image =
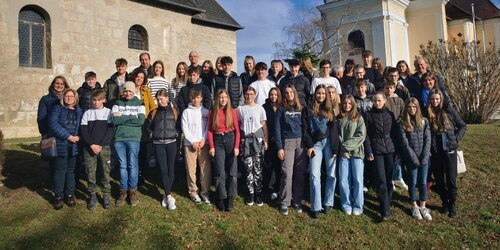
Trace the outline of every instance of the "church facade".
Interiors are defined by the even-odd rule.
[[[425,44],[429,41],[435,42],[461,36],[466,42],[474,41],[474,29],[471,11],[471,2],[475,5],[477,40],[481,41],[480,47],[494,45],[497,49],[500,48],[500,10],[489,0],[325,0],[323,5],[317,6],[327,23],[328,43],[333,49],[330,57],[335,59],[336,63],[343,64],[348,57],[354,59],[356,63],[361,63],[361,50],[371,50],[374,54],[373,58],[378,57],[387,65],[394,65],[400,60],[406,60],[411,65],[413,60],[419,53],[420,45]]]
[[[175,68],[178,62],[184,61],[189,64],[188,55],[191,50],[198,50],[201,62],[207,58],[214,62],[218,56],[229,55],[236,59],[236,31],[243,28],[214,0],[113,0],[91,1],[65,0],[0,0],[0,87],[0,127],[6,138],[27,137],[38,136],[37,121],[37,109],[40,98],[47,93],[51,80],[58,75],[64,75],[68,80],[71,87],[77,89],[84,81],[84,74],[88,71],[97,72],[97,80],[102,84],[116,71],[114,63],[117,58],[127,58],[129,72],[139,65],[139,53],[148,52],[151,56],[151,61],[162,60],[165,65],[166,78],[171,79],[175,76]]]

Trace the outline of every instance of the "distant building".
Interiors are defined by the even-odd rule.
[[[105,0],[93,1],[71,0],[2,0],[0,4],[0,53],[0,126],[6,138],[39,136],[36,119],[38,102],[41,96],[47,94],[47,89],[54,76],[61,74],[68,79],[71,87],[78,88],[83,83],[85,71],[96,71],[98,81],[102,84],[116,71],[114,63],[115,59],[122,57],[129,61],[129,72],[139,65],[138,55],[144,51],[150,52],[152,62],[159,59],[164,61],[166,74],[170,80],[175,76],[175,66],[180,61],[186,61],[189,65],[188,55],[191,50],[198,50],[201,60],[209,59],[213,61],[220,55],[229,55],[236,59],[236,30],[243,28],[214,0]]]
[[[477,40],[481,40],[481,46],[491,44],[500,49],[500,10],[489,0],[343,0],[325,0],[323,5],[317,7],[327,21],[329,36],[340,26],[339,32],[329,40],[330,45],[337,39],[341,46],[334,49],[331,58],[342,64],[349,58],[353,58],[356,62],[361,63],[360,52],[365,49],[373,51],[375,57],[381,58],[385,65],[394,65],[401,59],[407,60],[411,65],[413,60],[419,53],[419,46],[426,43],[430,40],[435,42],[441,39],[445,40],[462,35],[465,41],[470,41],[474,39],[471,9],[471,3],[475,3],[476,25]]]

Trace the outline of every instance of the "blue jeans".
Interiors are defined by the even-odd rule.
[[[403,179],[403,175],[402,170],[401,160],[396,160],[394,164],[393,180],[399,180]]]
[[[117,154],[120,168],[120,189],[124,190],[137,189],[139,161],[138,163],[140,143],[139,141],[128,141],[118,141],[114,142],[114,146]]]
[[[310,168],[310,189],[311,211],[319,211],[322,209],[321,190],[321,165],[323,158],[325,159],[326,171],[326,181],[324,206],[334,206],[334,196],[336,181],[335,171],[336,163],[335,158],[333,158],[333,154],[331,145],[330,141],[326,138],[320,141],[319,141],[314,144],[314,148],[315,156],[309,160]]]
[[[419,167],[409,162],[406,164],[410,175],[410,178],[408,188],[410,199],[412,202],[417,201],[416,196],[416,189],[418,186],[419,192],[419,200],[422,201],[426,201],[427,199],[427,178],[429,167],[428,165],[423,166]]]
[[[356,157],[345,158],[341,157],[339,160],[339,170],[340,200],[343,211],[348,212],[350,211],[362,213],[364,204],[363,184],[363,180],[364,166],[363,159]]]

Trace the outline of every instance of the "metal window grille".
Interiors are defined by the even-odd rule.
[[[128,36],[128,48],[140,50],[148,50],[147,34],[145,30],[145,29],[138,25],[134,25],[129,29]]]
[[[19,65],[29,67],[39,67],[44,68],[46,65],[46,41],[47,23],[43,17],[37,12],[31,9],[21,10],[19,17],[19,25],[18,29],[19,43]]]

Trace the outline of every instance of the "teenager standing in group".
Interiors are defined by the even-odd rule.
[[[265,164],[264,169],[264,184],[267,189],[270,190],[271,196],[271,200],[278,198],[278,193],[280,188],[281,168],[280,164],[280,160],[277,155],[277,149],[275,141],[276,135],[275,137],[276,115],[277,111],[281,105],[282,101],[281,92],[277,87],[274,87],[269,91],[268,98],[263,106],[263,107],[266,112],[267,123],[266,124],[268,128],[268,149],[264,156],[264,160]]]
[[[338,129],[338,125],[335,119],[334,114],[328,93],[325,85],[320,85],[316,87],[313,100],[310,107],[303,109],[302,115],[303,135],[304,144],[307,149],[307,156],[309,157],[310,173],[310,195],[311,207],[310,216],[316,219],[323,208],[321,196],[321,166],[324,157],[326,169],[326,181],[324,203],[324,209],[325,213],[330,212],[334,204],[334,197],[336,181],[335,166],[336,168],[336,158],[339,144]]]
[[[288,84],[283,87],[285,98],[283,102],[283,106],[278,109],[276,113],[275,132],[275,141],[278,152],[278,156],[281,161],[280,200],[280,213],[283,215],[288,215],[288,208],[291,204],[298,213],[302,213],[302,201],[304,198],[306,169],[307,165],[307,160],[306,151],[302,142],[302,111],[303,107],[298,96],[297,91],[293,85]]]
[[[340,120],[339,129],[340,144],[339,149],[339,188],[341,207],[344,212],[348,215],[360,215],[363,213],[364,201],[363,184],[364,176],[364,164],[363,160],[365,156],[364,143],[366,136],[366,127],[363,117],[357,109],[353,95],[345,95],[342,101],[342,111],[339,117]]]
[[[221,211],[232,211],[234,207],[234,196],[237,195],[237,171],[236,158],[239,154],[240,140],[240,132],[236,110],[231,107],[231,100],[228,93],[225,89],[218,89],[215,94],[215,100],[213,109],[209,113],[208,136],[210,149],[209,153],[214,159],[215,166],[214,169],[214,175],[216,183],[216,206]]]
[[[373,98],[373,109],[365,114],[365,121],[367,130],[367,134],[365,142],[365,151],[368,160],[374,162],[374,180],[380,207],[380,212],[383,220],[388,220],[391,215],[390,208],[393,190],[391,181],[393,176],[394,156],[396,148],[395,144],[393,140],[397,134],[397,125],[393,114],[385,107],[386,97],[383,92],[376,92]]]
[[[456,216],[456,209],[457,187],[456,181],[457,175],[457,154],[458,142],[464,137],[466,130],[466,124],[454,109],[450,106],[444,107],[444,97],[440,90],[434,88],[430,93],[429,98],[428,111],[428,115],[430,123],[431,133],[431,153],[432,155],[431,162],[433,174],[436,181],[437,189],[442,201],[442,212],[450,217]]]

